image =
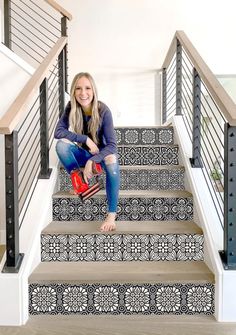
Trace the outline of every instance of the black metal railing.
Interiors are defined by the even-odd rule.
[[[163,69],[162,76],[163,89],[162,96],[163,101],[162,106],[163,115],[161,119],[165,122],[174,115],[180,115],[183,119],[187,133],[192,144],[192,155],[190,161],[193,168],[201,168],[206,183],[224,232],[224,250],[221,254],[226,269],[236,269],[236,218],[235,214],[236,206],[236,194],[235,189],[236,173],[232,166],[236,166],[236,133],[235,126],[230,125],[224,112],[217,101],[216,95],[208,81],[204,76],[200,74],[199,64],[195,64],[195,58],[191,56],[191,51],[186,48],[186,44],[182,45],[176,34],[175,43],[175,51],[168,63]],[[184,35],[185,42],[189,40]]]
[[[37,67],[48,53],[61,35],[61,15],[55,11],[53,16],[48,12],[50,7],[46,8],[46,4],[42,1],[39,7],[38,2],[31,0],[30,1],[24,0],[14,0],[8,1],[4,0],[5,6],[5,10],[7,15],[3,15],[6,21],[5,28],[5,44],[17,54],[19,55],[34,67]]]
[[[32,87],[31,99],[27,103],[28,109],[12,131],[5,131],[5,158],[6,202],[6,263],[2,272],[18,272],[23,256],[20,252],[19,239],[19,233],[39,179],[49,178],[51,172],[49,158],[49,153],[53,143],[54,131],[59,115],[63,112],[65,101],[64,96],[67,89],[67,47],[66,40],[61,37],[66,35],[66,17],[62,17],[60,22],[42,9],[45,4],[42,0],[42,8],[38,2],[31,1],[4,1],[6,10],[10,14],[5,23],[5,35],[10,47],[27,60],[27,56],[36,61],[35,50],[38,55],[37,62],[39,62],[35,76],[41,78],[36,87]],[[31,35],[30,39],[26,38],[25,27]],[[55,47],[55,55],[50,56],[53,47]],[[48,35],[47,40],[43,40],[43,35]],[[36,29],[36,22],[41,23]],[[41,71],[47,74],[40,76]],[[38,50],[43,48],[39,55]],[[54,28],[55,33],[51,34]],[[0,127],[3,127],[0,120]]]

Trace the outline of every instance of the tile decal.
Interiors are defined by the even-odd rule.
[[[193,201],[191,197],[187,198],[134,198],[120,198],[118,205],[117,220],[120,221],[126,221],[159,220],[163,221],[168,220],[193,220]],[[89,221],[94,220],[99,221],[104,219],[107,211],[107,204],[104,196],[97,198],[91,198],[82,203],[79,198],[53,198],[53,220],[58,221]]]
[[[204,282],[180,283],[173,282],[160,283],[152,281],[140,284],[123,281],[119,283],[93,283],[92,278],[90,283],[70,282],[59,282],[35,283],[29,284],[29,313],[33,315],[71,315],[75,314],[86,315],[129,315],[133,314],[154,315],[197,315],[201,314],[214,315],[214,284]],[[132,127],[132,128],[115,128],[118,147],[118,157],[121,168],[121,179],[120,190],[134,190],[132,197],[120,197],[118,206],[117,221],[180,221],[193,220],[193,197],[158,197],[138,196],[136,190],[184,190],[184,168],[179,167],[179,153],[178,146],[174,145],[174,133],[172,127]],[[175,234],[137,232],[129,233],[70,233],[41,234],[41,262],[102,262],[187,261],[204,261],[204,238],[202,234],[187,233]],[[56,196],[52,198],[53,221],[84,221],[79,223],[86,225],[86,221],[103,221],[107,212],[106,196],[100,195],[82,202],[78,197],[60,197]],[[67,191],[72,188],[70,179],[65,170],[59,169],[60,191]]]
[[[157,127],[155,128],[117,128],[115,129],[117,142],[118,145],[155,145],[172,144],[174,143],[173,132],[173,128],[169,127]]]
[[[184,190],[184,168],[167,169],[169,168],[157,169],[148,169],[148,167],[145,169],[136,169],[124,170],[120,169],[120,190]],[[60,169],[60,191],[67,191],[72,189],[71,181],[69,176],[64,169]],[[103,179],[105,179],[105,175],[103,173]],[[103,180],[104,184],[105,186],[105,180]]]
[[[142,284],[137,285],[133,284],[112,284],[108,285],[96,284],[82,284],[74,285],[73,284],[50,284],[46,285],[34,284],[29,284],[29,295],[30,293],[29,310],[30,314],[65,314],[111,314],[115,315],[122,314],[128,315],[133,314],[144,314],[148,315],[155,314],[159,315],[172,314],[186,314],[190,315],[197,314],[203,314],[210,315],[214,313],[214,285],[210,284],[200,284],[196,285],[191,283],[183,284]]]
[[[179,165],[178,154],[178,147],[176,146],[119,146],[118,148],[118,157],[120,165],[128,166],[139,165],[151,166],[158,165]]]
[[[198,234],[193,235],[189,234],[89,234],[82,235],[68,234],[61,234],[53,235],[47,234],[41,236],[41,259],[43,262],[62,261],[130,261],[190,261],[188,260],[196,261],[203,260],[204,237]]]

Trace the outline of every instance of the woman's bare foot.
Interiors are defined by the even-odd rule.
[[[74,189],[70,189],[69,192],[71,195],[77,195],[76,191]]]
[[[115,224],[116,213],[108,213],[107,217],[101,226],[100,229],[101,232],[113,231],[116,230],[116,222]]]

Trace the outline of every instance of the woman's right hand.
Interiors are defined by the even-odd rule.
[[[99,153],[99,149],[97,145],[88,137],[87,136],[86,145],[88,146],[89,150],[90,153],[94,155],[95,154]]]

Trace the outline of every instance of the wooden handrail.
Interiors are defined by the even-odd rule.
[[[34,95],[38,93],[39,88],[44,78],[48,76],[50,68],[57,58],[67,42],[67,37],[61,37],[50,51],[36,71],[23,88],[20,93],[0,120],[0,134],[11,134],[18,124],[24,117],[28,111],[27,109],[32,101],[31,100]]]
[[[174,55],[176,48],[176,39],[178,39],[191,61],[193,65],[206,85],[209,91],[226,119],[232,126],[236,125],[236,105],[217,79],[216,77],[204,61],[196,49],[183,31],[177,31],[173,39],[163,64],[161,68],[167,68],[171,61]]]
[[[63,16],[67,17],[68,20],[72,20],[72,15],[66,10],[55,1],[53,0],[43,0],[51,6],[57,11],[60,12]]]

